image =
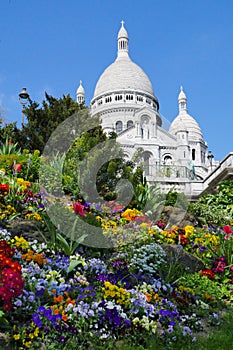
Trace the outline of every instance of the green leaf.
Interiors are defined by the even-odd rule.
[[[68,271],[67,269],[68,274],[72,271],[74,270],[77,265],[81,264],[81,262],[76,260],[75,261],[71,261],[68,267]]]

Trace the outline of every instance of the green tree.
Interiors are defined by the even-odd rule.
[[[78,138],[75,141],[68,151],[64,165],[63,172],[63,188],[66,193],[70,193],[75,199],[82,198],[88,201],[95,201],[100,199],[107,200],[115,200],[122,202],[122,200],[128,203],[133,198],[135,204],[135,194],[140,188],[144,189],[145,181],[142,175],[142,170],[136,166],[134,162],[125,159],[123,150],[117,140],[117,135],[113,132],[108,138],[103,131],[100,125],[84,133]]]
[[[3,143],[8,139],[9,142],[14,143],[23,144],[22,139],[21,130],[17,128],[16,124],[17,124],[16,122],[8,123],[4,123],[0,116],[0,142]]]
[[[45,92],[45,100],[42,101],[42,106],[40,107],[39,103],[30,100],[29,106],[25,110],[24,112],[27,118],[27,123],[24,127],[22,131],[22,135],[24,147],[30,150],[38,149],[42,153],[46,143],[54,130],[65,120],[72,115],[83,109],[87,109],[84,104],[80,104],[76,102],[68,95],[64,95],[60,98],[55,98]],[[64,132],[71,132],[71,130],[64,130]]]

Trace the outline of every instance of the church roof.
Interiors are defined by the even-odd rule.
[[[95,88],[94,97],[96,97],[102,94],[114,91],[127,90],[127,89],[134,90],[141,92],[145,92],[150,94],[150,95],[154,96],[153,88],[151,83],[148,77],[144,71],[128,57],[119,58],[106,69],[100,77]]]
[[[126,90],[128,89],[146,93],[154,96],[153,88],[149,78],[143,70],[136,64],[132,61],[128,54],[128,33],[124,27],[124,23],[122,20],[122,26],[119,31],[118,36],[118,55],[116,60],[109,66],[105,70],[100,77],[96,85],[94,93],[94,98],[103,94],[106,94],[115,91]]]

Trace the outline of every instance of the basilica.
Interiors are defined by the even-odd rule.
[[[154,92],[152,84],[146,73],[136,64],[131,59],[129,53],[129,38],[123,20],[117,38],[118,45],[117,50],[117,56],[114,62],[104,70],[96,85],[90,108],[91,115],[100,115],[103,130],[108,134],[114,131],[118,135],[117,140],[121,144],[128,159],[140,158],[140,163],[143,167],[148,183],[158,182],[162,190],[166,191],[173,189],[184,193],[191,198],[196,198],[218,181],[227,178],[233,174],[227,165],[233,168],[233,154],[231,153],[221,162],[216,161],[208,148],[207,142],[203,138],[202,130],[195,119],[189,114],[186,93],[181,85],[178,97],[178,114],[168,128],[163,123],[163,119],[159,111],[159,101]],[[85,92],[81,81],[76,93],[77,102],[82,103],[85,99]],[[227,167],[228,169],[225,178],[222,174]]]

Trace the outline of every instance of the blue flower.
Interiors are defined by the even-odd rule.
[[[37,312],[36,314],[32,315],[32,319],[35,324],[38,328],[41,328],[43,324]]]

